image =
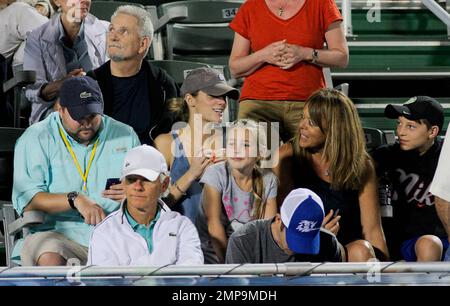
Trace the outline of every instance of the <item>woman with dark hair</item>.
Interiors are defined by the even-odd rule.
[[[347,261],[365,261],[375,257],[385,260],[389,257],[384,234],[381,224],[377,190],[377,180],[373,163],[366,150],[363,129],[356,109],[352,101],[338,90],[323,89],[316,92],[306,101],[297,136],[279,149],[279,163],[274,170],[280,179],[279,204],[290,190],[301,187],[311,189],[320,196],[324,204],[326,215],[323,226],[337,235],[338,240],[346,249]]]

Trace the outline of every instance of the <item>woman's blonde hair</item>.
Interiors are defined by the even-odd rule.
[[[181,121],[188,122],[189,118],[189,110],[187,104],[184,99],[185,98],[178,97],[176,98],[172,98],[166,101],[167,105],[166,109],[171,115],[170,117],[175,121]]]
[[[166,110],[172,115],[170,116],[175,122],[175,120],[179,121],[188,122],[190,117],[188,103],[187,105],[186,99],[186,95],[183,97],[172,98],[167,101],[167,105]],[[199,93],[199,91],[195,91],[197,92],[189,93],[189,94],[195,98]]]
[[[345,94],[333,89],[321,89],[312,94],[305,103],[305,108],[308,109],[311,120],[316,123],[326,137],[323,149],[323,160],[329,163],[329,174],[331,181],[331,188],[335,190],[345,189],[358,190],[364,185],[367,178],[370,157],[366,150],[364,134],[358,113],[352,101]],[[294,142],[294,154],[302,161],[306,160],[311,161],[311,153],[306,149],[299,147],[298,135]]]
[[[260,156],[265,156],[265,150],[267,150],[267,135],[263,129],[259,128],[259,125],[255,121],[247,119],[240,119],[235,121],[229,125],[230,128],[226,135],[231,135],[231,132],[233,129],[240,128],[247,130],[250,134],[249,134],[252,139],[256,139],[256,148],[255,153],[258,154],[258,158],[252,170],[252,190],[254,197],[253,208],[253,212],[252,219],[260,219],[264,218],[266,208],[266,204],[263,200],[264,190],[264,186],[262,170],[260,166]]]

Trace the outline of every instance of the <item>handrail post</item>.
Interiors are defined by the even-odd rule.
[[[450,14],[436,2],[433,0],[422,0],[423,5],[429,9],[432,13],[444,23],[447,25],[447,35],[450,39]],[[447,9],[449,5],[449,0],[446,3]]]
[[[351,11],[352,7],[351,0],[342,0],[342,4],[341,8],[343,17],[344,33],[345,33],[346,37],[353,36],[352,17]]]
[[[446,0],[446,11],[450,13],[450,0]],[[450,26],[447,26],[447,35],[450,40]]]

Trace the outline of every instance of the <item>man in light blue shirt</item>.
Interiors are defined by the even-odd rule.
[[[14,169],[13,202],[15,208],[20,215],[26,210],[39,210],[48,214],[45,224],[33,228],[33,234],[26,237],[22,244],[17,244],[13,253],[13,258],[19,254],[23,265],[63,265],[71,258],[77,258],[82,265],[86,262],[88,245],[92,227],[100,222],[110,213],[119,207],[119,201],[124,198],[124,192],[121,184],[115,185],[109,190],[104,191],[107,178],[120,178],[122,162],[127,151],[139,144],[138,137],[130,126],[121,123],[103,114],[103,100],[98,83],[89,77],[72,77],[63,83],[60,93],[61,108],[42,121],[29,127],[18,141],[15,148]]]

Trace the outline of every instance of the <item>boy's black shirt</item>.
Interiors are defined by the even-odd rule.
[[[434,197],[429,191],[430,186],[434,176],[442,146],[443,140],[438,137],[435,142],[426,153],[421,156],[417,150],[405,151],[401,150],[399,143],[382,146],[375,150],[372,155],[376,164],[378,178],[387,171],[393,185],[393,220],[395,235],[400,241],[427,234],[431,234],[443,237],[447,236],[444,229],[437,214],[434,203]]]

